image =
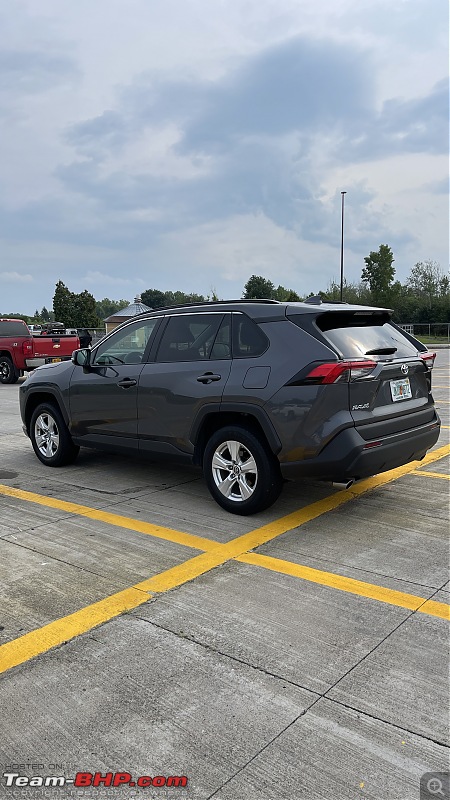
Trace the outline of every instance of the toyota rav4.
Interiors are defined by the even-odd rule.
[[[301,476],[346,483],[421,459],[438,438],[440,424],[431,395],[431,372],[435,355],[393,323],[388,309],[321,302],[318,297],[304,303],[283,303],[265,300],[216,302],[148,311],[117,328],[93,348],[74,351],[72,361],[40,367],[19,387],[23,426],[41,463],[54,467],[73,462],[81,446],[184,460],[202,467],[210,493],[222,507],[235,514],[251,514],[268,507],[278,498],[284,480]]]

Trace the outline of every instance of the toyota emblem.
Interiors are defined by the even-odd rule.
[[[401,367],[401,371],[404,375],[408,374],[409,368],[410,367],[406,364],[402,364]]]

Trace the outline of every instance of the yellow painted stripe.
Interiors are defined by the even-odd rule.
[[[429,615],[439,617],[443,619],[450,620],[450,605],[431,600],[427,600],[417,611]]]
[[[298,578],[324,586],[410,610],[416,611],[420,610],[425,613],[441,617],[445,619],[449,617],[450,608],[447,604],[429,601],[424,598],[379,586],[336,574],[271,557],[253,553],[249,553],[235,559],[240,562],[264,568],[279,573]]]
[[[414,470],[418,461],[366,480],[348,490],[340,491],[333,495],[239,537],[225,544],[219,544],[206,540],[209,550],[138,584],[29,633],[0,647],[0,673],[49,650],[54,647],[148,601],[150,592],[164,592],[188,582],[231,559],[236,558],[286,532],[322,515],[359,495],[392,481]],[[152,528],[149,524],[114,515],[110,515],[82,506],[36,495],[37,500],[30,499],[32,494],[0,485],[0,493],[68,511],[70,505],[73,513],[80,513],[79,508],[84,510],[82,516],[97,519],[99,513],[102,517],[101,521],[106,521],[106,515],[116,519],[109,524],[119,524],[125,528],[125,521],[132,523],[132,528],[150,534],[149,530],[142,531],[140,526],[144,524],[146,528]],[[449,454],[449,444],[428,453],[421,463],[431,463]],[[154,526],[159,534],[170,530]]]
[[[446,400],[435,399],[435,403],[436,407],[439,407],[439,405],[444,404],[450,404],[450,401]]]
[[[236,558],[276,538],[286,532],[315,519],[356,497],[413,471],[418,463],[424,464],[439,460],[450,453],[450,444],[429,452],[422,462],[415,462],[360,482],[349,489],[340,491],[323,499],[238,537],[223,545],[219,545],[205,553],[188,560],[182,564],[135,585],[139,588],[155,593],[164,591],[187,582],[230,559]]]
[[[0,649],[0,673],[12,668],[73,638],[125,612],[135,608],[149,600],[149,595],[132,587],[124,590],[31,632],[2,645]]]
[[[442,425],[441,424],[441,429],[450,429],[450,426]]]
[[[435,472],[423,470],[421,469],[415,469],[412,474],[419,475],[423,475],[427,477],[443,479],[444,480],[450,480],[450,476],[446,474],[442,473]]]
[[[218,544],[212,540],[154,524],[111,513],[70,502],[34,493],[0,484],[0,494],[44,506],[60,510],[111,525],[142,533],[200,550],[206,550]]]

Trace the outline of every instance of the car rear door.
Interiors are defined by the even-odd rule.
[[[138,398],[138,423],[139,447],[142,452],[166,453],[170,455],[193,454],[192,433],[202,415],[209,411],[218,409],[231,368],[231,328],[230,315],[222,312],[167,314],[159,341],[155,341],[153,358],[144,367],[140,375]]]

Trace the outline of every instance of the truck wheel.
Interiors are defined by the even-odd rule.
[[[19,377],[19,373],[16,369],[11,359],[7,356],[0,356],[0,383],[7,384],[11,384],[16,383]]]
[[[72,463],[78,455],[79,447],[74,444],[59,409],[51,403],[43,403],[38,406],[33,413],[30,425],[30,436],[33,448],[40,461],[48,466],[57,467]]]
[[[282,480],[279,464],[269,449],[256,435],[239,426],[229,426],[221,429],[211,436],[205,449],[203,463],[205,479],[209,490],[216,502],[226,510],[234,514],[247,515],[259,512],[273,504],[281,492]]]

